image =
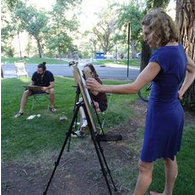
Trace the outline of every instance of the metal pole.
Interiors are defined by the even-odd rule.
[[[128,48],[128,54],[127,67],[127,78],[129,78],[129,57],[130,43],[130,23],[128,23],[128,42],[127,40]]]

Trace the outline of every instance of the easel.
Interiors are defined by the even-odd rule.
[[[89,128],[92,140],[95,148],[96,154],[97,154],[101,169],[105,179],[108,189],[110,195],[112,195],[112,192],[109,181],[112,183],[114,190],[115,191],[117,191],[117,189],[115,185],[112,177],[107,163],[104,155],[103,150],[100,143],[101,140],[99,136],[96,132],[91,122],[86,106],[84,101],[83,100],[75,103],[74,112],[69,128],[66,134],[65,140],[62,147],[57,160],[55,163],[55,167],[54,168],[51,176],[49,180],[46,188],[44,192],[43,191],[43,195],[46,195],[58,165],[59,165],[60,160],[66,145],[69,139],[68,151],[71,139],[71,134],[75,134],[73,130],[73,127],[78,115],[79,109],[82,106],[84,110],[88,123]],[[78,96],[76,96],[76,99],[78,99]],[[80,91],[78,88],[77,91],[78,89],[80,93]]]

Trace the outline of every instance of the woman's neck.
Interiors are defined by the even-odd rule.
[[[174,41],[170,41],[165,45],[168,46],[178,46],[178,42]]]

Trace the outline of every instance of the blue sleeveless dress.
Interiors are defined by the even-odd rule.
[[[145,162],[152,162],[159,158],[169,158],[173,160],[176,153],[180,150],[182,135],[184,120],[184,112],[182,107],[178,98],[178,91],[181,84],[185,76],[187,64],[187,58],[183,47],[180,43],[178,46],[165,46],[157,50],[151,57],[150,62],[156,62],[161,66],[161,70],[158,74],[153,81],[152,89],[148,105],[145,128],[143,145],[141,155],[141,160]]]

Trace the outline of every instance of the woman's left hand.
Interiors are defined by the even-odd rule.
[[[98,92],[100,92],[100,89],[102,85],[93,78],[88,78],[86,81],[86,87],[90,90]]]
[[[178,92],[178,97],[181,101],[183,99],[183,95],[184,95],[180,89]]]

